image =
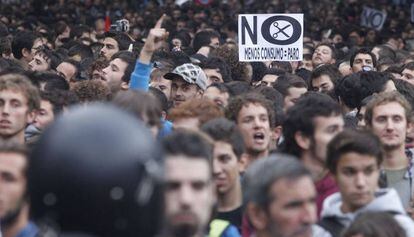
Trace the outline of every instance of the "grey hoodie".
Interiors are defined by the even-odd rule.
[[[407,233],[407,237],[414,237],[414,222],[406,214],[399,197],[397,193],[394,189],[379,189],[375,194],[376,198],[371,202],[365,206],[353,213],[343,213],[340,208],[342,204],[342,198],[340,193],[336,193],[326,198],[323,204],[323,208],[321,214],[321,218],[328,217],[336,217],[338,221],[342,224],[347,227],[351,224],[357,215],[364,212],[389,212],[393,214],[395,219]]]

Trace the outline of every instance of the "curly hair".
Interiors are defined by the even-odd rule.
[[[227,64],[230,67],[231,75],[232,80],[237,81],[245,81],[250,83],[252,77],[248,67],[249,64],[244,62],[240,62],[238,59],[238,54],[237,49],[232,48],[225,45],[223,45],[216,49],[212,52],[212,56],[219,57],[223,59]]]
[[[75,84],[71,90],[76,94],[79,99],[80,103],[83,103],[97,101],[107,101],[110,95],[110,91],[108,87],[103,81],[97,80],[85,80],[87,81],[82,81]]]
[[[267,110],[270,127],[274,127],[275,116],[272,102],[264,97],[264,96],[256,92],[250,92],[245,94],[244,94],[234,97],[230,100],[225,112],[225,114],[228,119],[238,123],[238,116],[240,112],[243,107],[248,105],[249,104],[259,104],[265,108]]]
[[[221,108],[212,101],[204,99],[192,99],[194,100],[184,102],[177,107],[171,110],[169,115],[169,119],[173,121],[183,118],[190,118],[195,117],[199,119],[199,124],[200,126],[209,121],[215,118],[223,117],[224,115]]]

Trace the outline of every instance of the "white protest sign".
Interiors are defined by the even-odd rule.
[[[364,7],[361,16],[361,26],[363,26],[377,30],[381,30],[387,17],[387,13],[385,12],[370,8],[366,7]]]
[[[255,61],[301,61],[303,57],[303,14],[241,14],[238,18],[238,26],[239,60],[248,62]]]

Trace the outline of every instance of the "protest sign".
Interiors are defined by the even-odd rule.
[[[361,26],[372,28],[379,31],[381,30],[387,17],[387,13],[385,12],[370,8],[366,7],[364,7],[361,16]]]
[[[238,16],[239,61],[300,61],[303,57],[303,14],[242,14]]]

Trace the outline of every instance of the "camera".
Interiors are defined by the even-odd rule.
[[[109,30],[112,32],[121,32],[125,33],[129,31],[130,27],[129,21],[126,19],[120,19],[122,20],[118,20],[115,22],[116,23],[111,25]]]

